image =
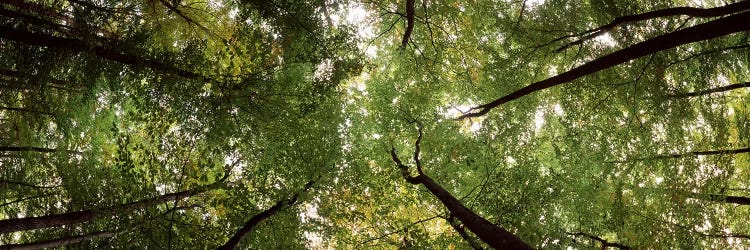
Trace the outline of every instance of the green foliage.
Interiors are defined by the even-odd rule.
[[[636,248],[740,249],[748,246],[750,206],[715,197],[750,197],[748,153],[703,154],[699,153],[750,147],[750,104],[747,86],[703,95],[698,92],[750,81],[748,34],[737,33],[652,54],[504,104],[483,117],[455,120],[463,111],[641,41],[710,20],[699,17],[671,16],[621,25],[596,38],[574,44],[579,33],[608,23],[618,17],[695,3],[683,1],[416,1],[415,28],[406,47],[399,47],[406,26],[405,1],[168,1],[66,1],[11,1],[2,5],[0,28],[67,39],[86,48],[24,42],[0,33],[0,166],[0,220],[68,213],[82,210],[115,211],[85,223],[2,234],[0,245],[36,242],[103,231],[117,231],[117,235],[75,243],[69,248],[215,248],[227,242],[251,217],[296,194],[299,200],[257,225],[239,246],[254,249],[468,249],[472,247],[448,222],[450,215],[444,205],[422,187],[406,182],[388,152],[393,148],[415,176],[414,150],[418,123],[424,130],[419,153],[424,172],[478,215],[508,230],[537,249],[600,248],[603,240]],[[172,193],[199,189],[220,181],[225,184],[189,197],[127,210],[125,204]],[[725,5],[716,1],[703,1],[705,8]],[[300,192],[311,179],[317,181],[309,191]]]

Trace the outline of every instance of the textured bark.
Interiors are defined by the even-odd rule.
[[[21,152],[32,152],[47,153],[51,153],[61,151],[57,149],[51,148],[32,147],[30,146],[0,146],[0,151]],[[61,150],[65,151],[75,153],[80,153],[78,152],[66,150]]]
[[[84,235],[73,236],[43,241],[29,243],[19,244],[12,244],[0,246],[0,250],[33,250],[51,248],[55,248],[62,247],[67,245],[97,238],[103,238],[115,236],[118,233],[110,231],[102,231]]]
[[[413,32],[415,19],[415,0],[406,0],[406,12],[407,26],[404,34],[402,40],[402,47],[406,47]]]
[[[581,37],[581,38],[562,47],[556,50],[559,52],[564,50],[570,47],[604,34],[609,31],[622,24],[643,21],[657,18],[682,15],[683,16],[707,18],[705,17],[717,17],[731,14],[750,9],[750,1],[741,1],[736,3],[730,4],[723,6],[706,9],[690,7],[679,7],[663,9],[639,14],[619,17],[616,18],[611,22],[607,24],[581,33],[574,36]],[[553,41],[554,42],[572,36],[567,36]]]
[[[494,108],[503,104],[542,90],[575,80],[577,79],[626,62],[661,51],[682,45],[715,38],[743,31],[750,30],[750,11],[737,14],[662,35],[617,51],[584,64],[568,71],[544,80],[530,84],[507,95],[485,104],[477,106],[471,109],[469,113],[462,115],[458,119],[477,117],[484,115]]]
[[[223,245],[216,249],[223,250],[231,250],[235,249],[242,239],[252,232],[255,227],[262,222],[282,210],[295,204],[300,194],[305,192],[311,188],[315,181],[309,181],[305,186],[303,190],[293,195],[289,198],[281,200],[269,208],[265,210],[260,213],[255,215],[249,220]]]
[[[471,247],[476,250],[482,250],[484,249],[479,242],[476,241],[476,239],[469,235],[466,231],[463,226],[458,224],[459,223],[455,221],[455,217],[451,215],[450,217],[446,219],[448,222],[454,229]]]
[[[48,228],[66,225],[72,225],[85,222],[88,222],[101,217],[110,216],[127,213],[135,210],[162,203],[186,198],[211,190],[222,187],[226,184],[222,182],[218,182],[207,186],[185,191],[173,193],[116,206],[98,209],[90,209],[60,214],[48,215],[36,217],[16,218],[0,220],[0,233],[6,233],[29,230]]]
[[[24,108],[8,107],[4,106],[0,106],[0,110],[5,110],[22,112],[33,113],[51,116],[54,115],[53,113],[49,112],[42,111]]]
[[[421,175],[416,177],[422,185],[426,187],[430,192],[440,200],[447,209],[471,231],[483,241],[492,247],[498,249],[532,249],[530,246],[508,231],[492,223],[475,213],[464,205],[438,184],[433,181],[428,175]]]
[[[679,98],[684,98],[695,97],[721,92],[733,90],[735,89],[746,88],[750,87],[750,82],[743,82],[745,83],[741,83],[733,84],[725,86],[713,88],[701,91],[691,92],[673,95],[672,95],[668,97]]]
[[[711,194],[708,195],[690,192],[685,195],[688,197],[698,199],[714,201],[714,202],[729,203],[739,205],[750,205],[750,197],[734,196],[729,195]]]
[[[405,180],[412,184],[418,185],[420,184],[427,188],[434,196],[438,198],[445,207],[449,210],[452,215],[460,221],[472,232],[484,242],[496,249],[532,249],[530,246],[510,232],[494,224],[473,212],[472,210],[466,207],[458,200],[428,176],[422,172],[421,165],[419,159],[419,143],[422,137],[421,127],[420,125],[419,136],[415,144],[416,148],[414,156],[419,175],[415,177],[410,176],[407,166],[402,163],[395,152],[395,148],[392,147],[391,154],[392,159],[401,171]]]
[[[745,148],[734,149],[720,150],[695,151],[690,152],[678,154],[671,154],[659,155],[648,157],[632,159],[633,160],[615,161],[608,161],[605,163],[625,163],[637,161],[652,160],[675,159],[691,156],[698,156],[721,155],[737,154],[746,153],[750,153],[750,146]]]
[[[175,74],[187,78],[205,81],[216,82],[215,80],[203,76],[197,73],[181,69],[174,66],[139,56],[124,53],[99,45],[91,45],[84,41],[76,39],[59,37],[43,34],[39,34],[13,28],[6,26],[0,26],[0,38],[14,41],[34,46],[40,46],[49,48],[66,49],[76,52],[83,53],[90,53],[104,59],[138,67],[143,67],[166,73]]]
[[[0,0],[0,3],[4,3],[15,7],[28,13],[32,13],[39,17],[50,18],[54,18],[55,20],[49,22],[54,24],[65,23],[65,27],[74,28],[78,26],[77,21],[73,18],[41,4],[27,2],[20,0]],[[117,35],[106,30],[99,28],[95,28],[95,32],[100,33],[105,36],[109,38],[116,38]],[[75,30],[76,32],[79,30]]]

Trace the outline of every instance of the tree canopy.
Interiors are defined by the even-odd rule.
[[[750,247],[750,18],[750,1],[628,1],[482,0],[476,1],[198,0],[1,0],[0,9],[0,249],[83,248],[216,249],[742,249]]]

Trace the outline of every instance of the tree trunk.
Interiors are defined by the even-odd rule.
[[[0,151],[11,152],[34,152],[47,153],[51,153],[60,151],[60,150],[52,148],[30,147],[32,146],[0,146]],[[67,152],[76,153],[81,153],[76,151],[62,150]]]
[[[18,108],[12,107],[0,106],[0,110],[5,110],[23,112],[34,113],[51,116],[55,114],[48,112],[35,110],[31,109],[23,108]]]
[[[750,82],[743,82],[745,83],[741,83],[733,84],[725,86],[713,88],[707,90],[692,92],[671,95],[668,97],[677,98],[685,98],[701,96],[710,94],[715,93],[733,90],[735,89],[744,88],[750,87]]]
[[[438,198],[451,213],[454,216],[458,219],[472,232],[483,241],[492,247],[498,249],[532,249],[530,246],[508,231],[492,223],[475,213],[464,205],[438,184],[433,181],[429,176],[422,174],[414,178],[421,184],[425,186],[432,194]]]
[[[81,40],[69,38],[57,37],[44,34],[39,34],[15,29],[11,27],[0,25],[0,38],[14,41],[34,46],[40,46],[49,48],[66,49],[81,53],[91,53],[101,58],[129,65],[147,68],[161,72],[175,74],[186,78],[212,82],[216,82],[215,80],[190,71],[180,69],[174,66],[165,64],[164,63],[134,55],[119,52],[112,49],[101,46],[90,45],[86,42]]]
[[[723,203],[727,203],[739,205],[750,205],[750,197],[734,196],[727,195],[713,194],[708,195],[690,192],[686,193],[687,198],[688,197],[697,199],[706,200]]]
[[[101,231],[93,233],[84,235],[66,237],[50,240],[29,243],[19,244],[12,244],[0,246],[0,250],[33,250],[51,248],[57,248],[65,246],[71,244],[81,242],[87,240],[98,238],[103,238],[115,236],[118,233],[110,231]]]
[[[244,224],[244,226],[237,231],[225,244],[216,249],[223,250],[231,250],[235,249],[242,239],[248,235],[258,224],[280,211],[287,207],[294,205],[298,198],[299,194],[305,192],[311,188],[315,181],[309,181],[301,192],[296,193],[290,198],[281,200],[271,207],[254,216]]]
[[[603,26],[585,31],[575,36],[581,37],[581,38],[573,42],[567,44],[556,50],[558,52],[562,51],[574,45],[580,44],[587,40],[592,39],[598,36],[602,35],[618,26],[623,24],[648,20],[663,17],[675,16],[680,15],[692,17],[699,17],[703,18],[710,17],[716,17],[736,13],[745,10],[750,9],[750,1],[740,1],[740,2],[729,4],[723,6],[706,9],[690,7],[679,7],[662,9],[634,15],[623,16],[615,18],[613,21]],[[552,41],[554,42],[574,36],[565,36]]]
[[[734,149],[718,150],[694,151],[686,153],[676,154],[671,154],[659,155],[648,157],[642,158],[638,158],[630,160],[607,161],[606,163],[625,163],[637,161],[651,160],[672,159],[676,159],[688,156],[697,156],[720,155],[737,154],[746,153],[750,153],[750,147],[745,148]]]
[[[669,33],[662,35],[614,52],[608,55],[596,59],[568,71],[555,76],[529,85],[488,103],[477,106],[471,109],[469,113],[462,115],[458,119],[477,117],[487,114],[490,110],[498,106],[536,92],[565,83],[632,60],[664,50],[673,48],[678,46],[695,42],[707,40],[750,29],[750,12],[742,12],[737,14]]]
[[[222,187],[226,184],[222,182],[218,182],[210,185],[180,192],[167,194],[160,196],[120,205],[98,209],[90,209],[60,214],[48,215],[37,217],[16,218],[0,220],[0,233],[6,233],[29,230],[55,227],[67,225],[72,225],[91,221],[98,218],[126,213],[135,210],[162,203],[186,198],[211,190]]]

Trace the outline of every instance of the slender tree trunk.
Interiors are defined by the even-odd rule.
[[[223,250],[231,250],[235,249],[242,239],[246,237],[257,225],[280,211],[295,204],[298,198],[301,193],[305,192],[311,188],[315,181],[309,181],[305,186],[303,190],[293,195],[289,198],[285,199],[279,201],[271,207],[265,210],[260,213],[255,215],[249,220],[223,245],[216,249]]]
[[[410,183],[416,185],[420,184],[427,188],[433,195],[437,197],[453,216],[463,223],[466,227],[484,242],[496,249],[532,249],[531,247],[513,234],[478,215],[464,205],[447,191],[425,174],[423,173],[419,159],[419,143],[422,137],[421,127],[420,125],[419,136],[415,144],[415,150],[414,157],[419,175],[415,177],[409,176],[408,167],[401,162],[397,155],[395,148],[391,149],[391,156],[393,160],[400,169],[405,180]]]
[[[58,152],[62,150],[60,150],[52,148],[30,147],[32,146],[0,146],[0,151],[11,152],[30,152],[49,153]],[[63,150],[61,151],[65,151],[73,153],[81,153],[79,152],[67,150]]]
[[[78,25],[75,19],[71,17],[61,13],[53,9],[43,5],[35,3],[31,3],[20,0],[0,0],[0,3],[4,3],[17,8],[23,10],[28,13],[33,13],[40,17],[50,18],[54,18],[57,23],[66,23],[66,27],[76,28]],[[96,28],[95,31],[104,35],[109,38],[116,38],[116,35],[106,30],[100,28]]]
[[[580,39],[565,45],[556,50],[559,52],[564,50],[574,45],[580,44],[587,40],[591,39],[604,34],[609,31],[622,24],[643,21],[657,18],[681,15],[692,17],[699,17],[703,18],[708,17],[716,17],[736,13],[745,10],[750,9],[750,1],[740,1],[740,2],[729,4],[723,6],[706,9],[690,7],[679,7],[663,9],[653,11],[634,15],[623,16],[615,18],[613,21],[603,26],[585,31],[577,35]],[[573,36],[567,36],[554,40],[553,42],[568,38]]]
[[[512,101],[533,93],[568,82],[629,61],[664,50],[691,43],[715,38],[743,31],[750,30],[750,12],[742,12],[737,14],[669,33],[662,35],[614,52],[608,55],[596,59],[568,71],[547,79],[533,83],[495,100],[491,102],[477,106],[471,109],[469,113],[462,115],[458,119],[477,117],[487,114],[490,110],[505,103]]]
[[[750,205],[750,197],[734,196],[729,195],[713,194],[708,195],[690,192],[684,194],[688,197],[697,199],[715,201],[713,202],[727,203],[739,205]]]
[[[12,244],[0,246],[0,250],[33,250],[51,248],[57,248],[62,247],[67,245],[97,238],[105,238],[115,236],[118,232],[108,231],[102,231],[84,235],[66,237],[50,240],[35,242],[20,244]]]
[[[632,159],[633,160],[615,161],[608,161],[605,163],[625,163],[637,161],[651,160],[672,159],[676,159],[685,157],[690,156],[698,156],[721,155],[725,155],[746,153],[750,153],[750,147],[745,148],[734,149],[718,150],[694,151],[686,153],[676,154],[671,154],[659,155],[648,157]]]
[[[406,12],[407,26],[404,34],[402,40],[402,47],[405,48],[408,44],[411,36],[413,32],[415,20],[415,0],[406,0]]]
[[[470,230],[475,234],[483,241],[494,248],[499,249],[532,249],[531,247],[514,235],[506,230],[492,223],[475,213],[464,205],[438,184],[433,181],[429,176],[422,174],[415,178],[443,203],[446,208]]]
[[[16,218],[0,220],[0,233],[6,233],[29,230],[55,227],[67,225],[72,225],[91,221],[98,218],[131,212],[131,211],[166,202],[187,198],[207,191],[223,187],[226,183],[218,182],[210,185],[190,190],[174,193],[167,194],[160,196],[120,205],[116,206],[98,209],[90,209],[60,214],[48,215],[37,217]]]
[[[5,110],[23,112],[33,113],[51,116],[55,114],[48,112],[35,110],[31,109],[23,108],[18,108],[12,107],[0,106],[0,110]]]
[[[670,97],[675,98],[684,98],[695,97],[721,92],[728,91],[741,88],[746,88],[750,87],[750,82],[743,82],[745,83],[741,83],[733,84],[725,86],[713,88],[701,91],[691,92],[672,95],[668,96]]]
[[[13,28],[8,26],[0,25],[0,38],[14,41],[34,46],[40,46],[49,48],[66,49],[76,52],[83,53],[90,53],[104,59],[135,66],[147,68],[161,72],[175,74],[186,78],[213,82],[217,81],[197,73],[181,69],[164,63],[134,55],[119,52],[103,46],[91,45],[82,40],[52,36],[44,34],[39,34]]]

